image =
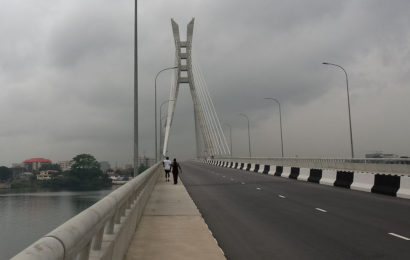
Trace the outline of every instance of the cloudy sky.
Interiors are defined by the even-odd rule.
[[[139,23],[140,151],[142,155],[153,156],[153,85],[156,72],[174,63],[174,46],[169,18],[173,18],[180,24],[181,32],[185,34],[185,25],[195,16],[194,41],[194,61],[200,64],[221,121],[233,125],[233,156],[247,156],[247,122],[237,114],[246,112],[251,122],[252,152],[254,156],[280,156],[279,119],[277,105],[262,98],[275,97],[282,103],[285,155],[303,157],[349,157],[350,149],[345,77],[339,68],[322,65],[323,61],[341,64],[349,73],[354,144],[357,157],[373,151],[410,155],[410,103],[410,1],[404,0],[331,1],[325,0],[252,1],[232,0],[154,0],[146,1],[140,0],[138,18]],[[45,157],[54,161],[67,160],[79,153],[91,153],[99,160],[106,160],[120,165],[132,162],[133,136],[133,0],[0,0],[0,165],[8,165],[32,157]],[[192,100],[188,89],[182,87],[176,110],[169,148],[172,157],[191,158],[195,152]],[[168,99],[171,73],[163,73],[158,82],[158,103]]]

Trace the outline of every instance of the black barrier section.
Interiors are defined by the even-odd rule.
[[[235,169],[239,168],[238,167],[238,163],[236,161],[234,168]]]
[[[264,165],[263,175],[264,174],[268,174],[268,173],[270,170],[270,165]]]
[[[289,176],[290,179],[297,179],[298,175],[299,177],[300,168],[296,167],[291,167],[291,172]]]
[[[276,166],[276,170],[274,176],[281,176],[281,175],[283,171],[283,166]]]
[[[337,175],[336,180],[334,183],[334,186],[348,188],[350,188],[354,178],[354,174],[353,172],[343,171],[337,171]]]
[[[246,169],[246,171],[249,171],[251,167],[251,163],[248,163]]]
[[[229,167],[232,168],[232,167],[234,164],[235,163],[231,162]]]
[[[255,166],[254,172],[258,172],[258,171],[260,167],[259,163],[258,165],[257,163]]]
[[[373,187],[370,191],[374,193],[379,193],[388,195],[395,196],[397,192],[400,187],[400,176],[394,175],[376,174],[375,177],[375,182]]]
[[[243,163],[241,163],[240,166],[240,170],[243,170],[245,164]]]
[[[319,183],[319,182],[322,177],[322,170],[320,169],[311,169],[310,172],[309,179],[308,177],[308,182]]]

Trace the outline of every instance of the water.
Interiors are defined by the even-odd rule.
[[[111,192],[111,188],[110,190],[90,191],[78,191],[73,192],[69,191],[49,192],[20,192],[0,191],[0,259],[8,259],[15,255],[22,250],[37,240],[43,235],[49,232],[80,212],[93,204]]]

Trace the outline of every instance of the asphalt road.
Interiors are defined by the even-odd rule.
[[[180,176],[185,186],[226,256],[229,260],[252,259],[410,259],[410,200],[322,185],[256,173],[253,173],[195,162],[185,162],[181,164],[183,172]]]

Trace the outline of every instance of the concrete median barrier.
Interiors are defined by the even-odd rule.
[[[410,199],[410,177],[406,176],[401,176],[400,184],[400,188],[397,193],[397,197]]]
[[[399,191],[400,185],[400,176],[395,175],[377,174],[375,176],[375,183],[372,189],[371,188],[371,192],[375,193],[379,193],[394,196],[396,196],[398,189]]]
[[[362,191],[371,192],[371,190],[374,184],[375,176],[374,174],[361,172],[355,172],[354,175],[353,183],[351,184],[350,188],[354,190],[358,190]]]
[[[311,168],[310,173],[308,180],[307,180],[308,182],[319,183],[322,177],[322,170],[320,169],[312,169]]]
[[[280,176],[282,177],[289,178],[289,177],[291,173],[291,167],[289,167],[285,166],[287,167],[282,167],[282,172]]]
[[[289,176],[289,179],[298,179],[299,174],[300,172],[300,168],[296,167],[291,167],[291,172]]]
[[[319,182],[321,184],[332,186],[334,186],[335,180],[336,182],[337,171],[335,170],[323,170],[322,173],[322,177]]]
[[[303,181],[307,181],[310,175],[310,169],[308,168],[300,168],[299,171],[299,176],[297,178],[298,180]]]
[[[336,180],[334,184],[334,186],[346,188],[350,188],[350,187],[353,182],[354,173],[349,171],[337,171]]]

